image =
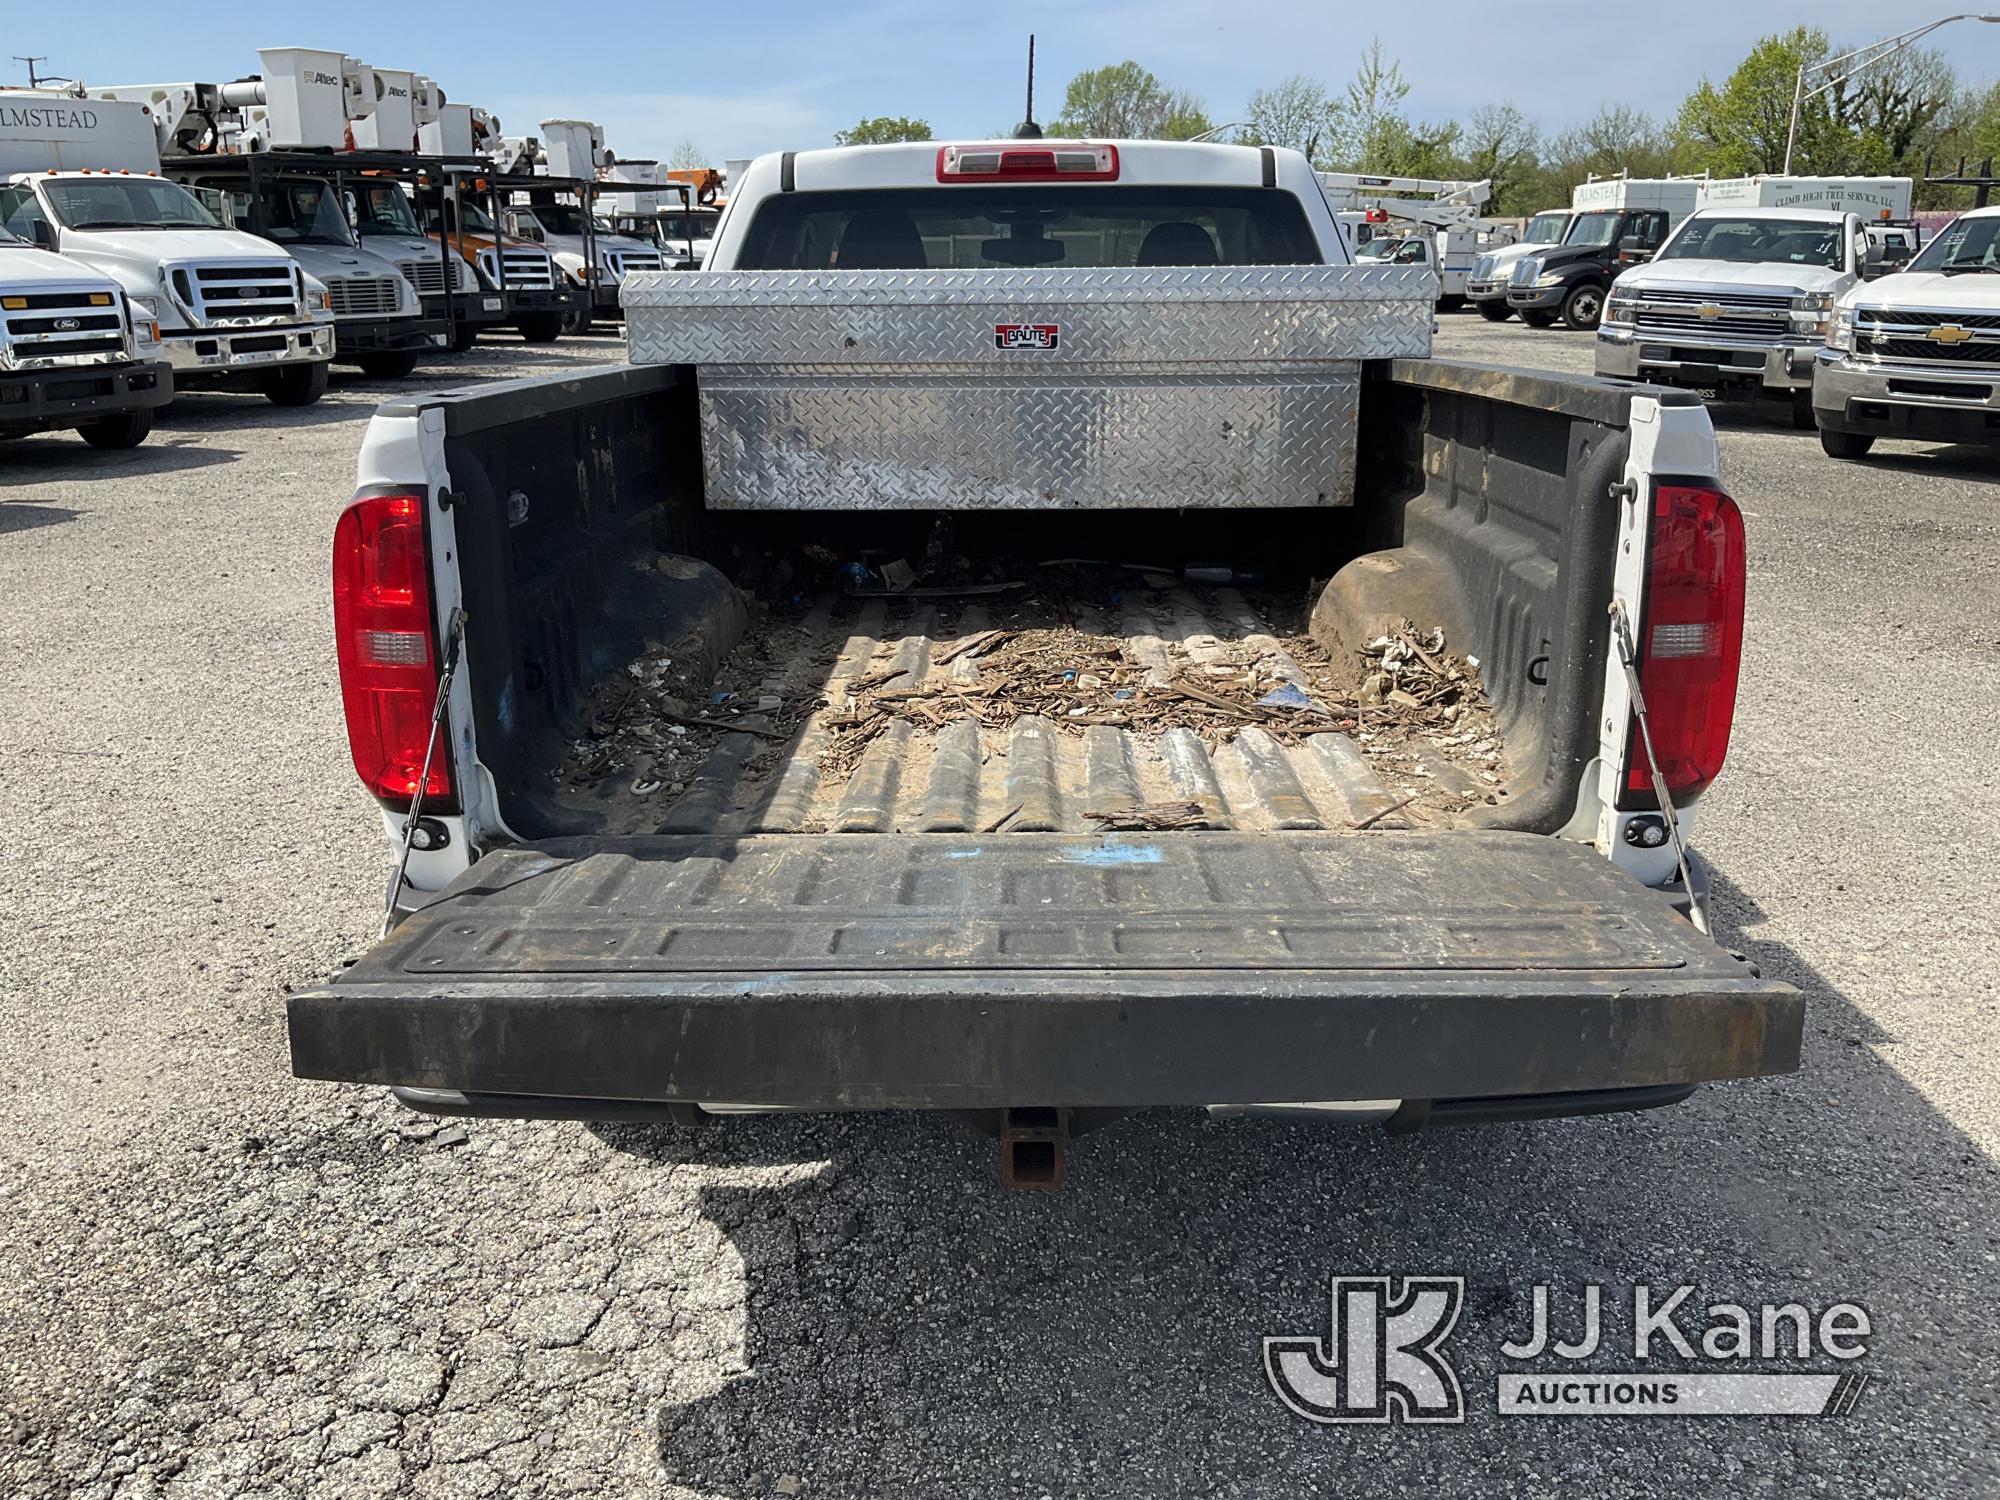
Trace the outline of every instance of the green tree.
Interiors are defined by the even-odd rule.
[[[1525,212],[1525,202],[1532,191],[1538,165],[1539,129],[1512,102],[1482,105],[1469,116],[1462,138],[1462,174],[1470,180],[1491,180],[1493,187],[1487,212],[1498,215]]]
[[[933,139],[932,128],[927,120],[887,115],[861,119],[853,128],[835,132],[835,145],[846,146],[929,141]]]
[[[1671,131],[1679,164],[1686,171],[1706,170],[1720,177],[1782,171],[1799,67],[1820,64],[1831,52],[1825,31],[1804,26],[1762,38],[1719,88],[1705,77],[1680,107]],[[1844,171],[1852,155],[1852,137],[1838,113],[1831,93],[1803,101],[1792,170],[1804,176]]]
[[[1350,158],[1355,171],[1386,174],[1396,171],[1395,158],[1409,156],[1414,134],[1400,107],[1410,88],[1395,60],[1386,58],[1379,35],[1371,45],[1346,89],[1346,114],[1352,135]]]
[[[1658,123],[1643,112],[1621,105],[1603,107],[1591,120],[1551,137],[1544,147],[1532,190],[1523,194],[1522,212],[1569,206],[1573,189],[1593,175],[1604,176],[1627,170],[1633,176],[1649,177],[1663,175],[1671,168],[1672,144]]]
[[[1245,107],[1246,123],[1236,138],[1241,144],[1274,146],[1297,150],[1307,156],[1317,168],[1329,169],[1349,156],[1352,143],[1344,104],[1332,96],[1323,81],[1305,74],[1294,74],[1273,87],[1252,92]]]
[[[1050,134],[1069,137],[1187,139],[1209,133],[1213,128],[1201,99],[1183,90],[1168,90],[1153,73],[1131,60],[1079,73],[1067,86],[1061,117],[1050,125]]]

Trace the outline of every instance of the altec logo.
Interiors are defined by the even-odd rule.
[[[1003,323],[995,325],[995,348],[1003,350],[1055,350],[1059,343],[1059,324],[1021,324]]]

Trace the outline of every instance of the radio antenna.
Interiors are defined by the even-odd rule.
[[[1037,139],[1042,137],[1043,131],[1034,118],[1034,91],[1035,37],[1031,33],[1028,42],[1028,57],[1026,95],[1026,111],[1022,122],[1013,133],[1016,139]]]

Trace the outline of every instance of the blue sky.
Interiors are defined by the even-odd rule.
[[[6,52],[48,54],[47,68],[103,84],[225,79],[256,71],[256,45],[315,46],[436,77],[451,98],[497,110],[510,133],[530,133],[542,117],[584,117],[604,123],[610,148],[624,157],[664,156],[692,139],[714,160],[830,143],[831,132],[866,114],[907,114],[928,118],[941,136],[985,135],[1019,118],[1026,32],[1037,32],[1044,120],[1056,113],[1064,81],[1081,69],[1130,57],[1204,98],[1212,119],[1234,121],[1249,91],[1300,70],[1342,83],[1375,34],[1411,80],[1410,112],[1433,119],[1510,97],[1551,131],[1585,118],[1610,101],[1668,113],[1705,72],[1726,73],[1760,34],[1812,20],[1851,46],[1931,17],[1931,4],[1692,0],[1645,7],[1553,0],[1347,4],[1334,0],[1097,0],[1093,3],[966,4],[964,0],[741,0],[703,4],[505,0],[439,5],[349,0],[330,6],[159,5],[90,0],[29,5],[0,0]],[[1981,82],[2000,76],[2000,27],[1960,22],[1935,38],[1965,76]],[[8,83],[26,82],[19,64],[1,60]],[[578,18],[568,34],[548,24],[559,15]]]

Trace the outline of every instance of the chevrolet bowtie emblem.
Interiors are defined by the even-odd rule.
[[[1930,341],[1949,346],[1955,346],[1973,338],[1972,332],[1956,324],[1944,324],[1931,329],[1925,335]]]
[[[1705,320],[1712,320],[1720,317],[1724,311],[1720,305],[1712,303],[1704,303],[1695,309],[1697,316]]]

